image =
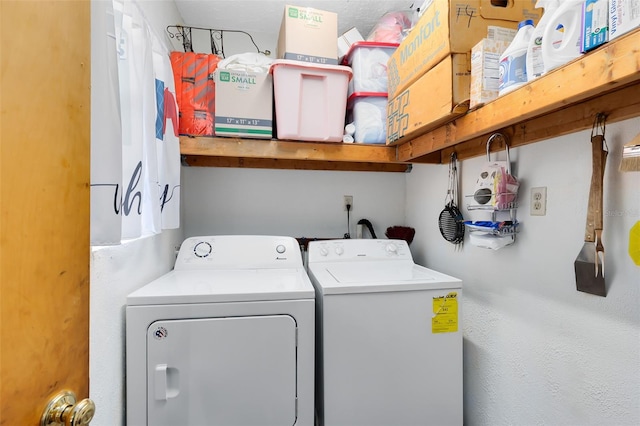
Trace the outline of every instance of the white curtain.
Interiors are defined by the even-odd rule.
[[[92,138],[91,240],[93,245],[119,244],[123,240],[156,234],[168,229],[179,228],[180,188],[180,161],[175,87],[169,57],[169,50],[153,32],[136,3],[129,0],[113,0],[107,7],[104,28],[96,28],[93,32],[95,38],[92,42],[92,65],[99,68],[92,74]]]

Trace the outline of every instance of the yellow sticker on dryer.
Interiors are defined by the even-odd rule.
[[[451,292],[444,296],[433,297],[432,333],[439,333],[458,332],[458,307],[457,292]]]

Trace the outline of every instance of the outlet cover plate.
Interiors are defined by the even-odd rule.
[[[347,211],[347,204],[350,205],[350,210],[348,211],[352,212],[353,210],[353,196],[349,195],[344,195],[344,211]]]
[[[547,187],[535,187],[531,188],[530,205],[530,214],[533,216],[546,216],[547,194]]]

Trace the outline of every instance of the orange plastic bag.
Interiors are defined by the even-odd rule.
[[[179,112],[179,131],[180,135],[203,136],[214,136],[215,111],[215,85],[214,74],[221,59],[217,55],[191,52],[177,52],[171,52],[170,58],[174,76],[177,101]]]

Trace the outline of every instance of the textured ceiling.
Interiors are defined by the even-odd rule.
[[[420,6],[425,0],[313,0],[214,0],[174,0],[184,20],[184,25],[198,27],[246,31],[252,33],[272,34],[276,37],[280,27],[285,5],[293,5],[305,7],[311,7],[322,10],[338,13],[338,33],[341,34],[355,26],[365,38],[381,16],[390,11],[408,10],[411,6],[415,4],[414,8]]]

